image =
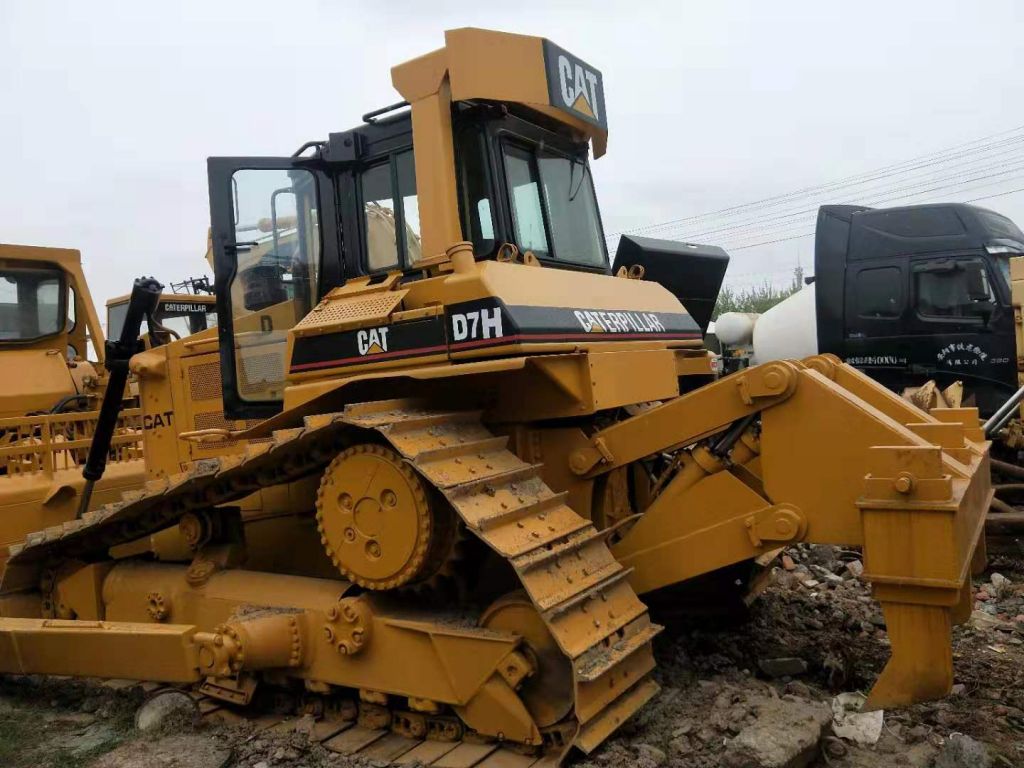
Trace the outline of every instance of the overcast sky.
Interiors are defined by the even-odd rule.
[[[481,26],[548,37],[604,71],[610,129],[609,152],[593,169],[607,232],[698,214],[843,177],[1024,125],[1024,5],[1010,0],[984,2],[701,2],[560,4],[525,0],[510,3],[314,2],[309,0],[144,2],[0,0],[0,241],[80,248],[97,304],[129,290],[131,278],[146,273],[167,281],[208,272],[203,256],[208,220],[205,158],[210,155],[287,155],[305,141],[357,125],[361,113],[397,100],[390,84],[389,66],[441,46],[446,27]],[[734,252],[730,273],[775,279],[800,257],[806,266],[813,256],[807,239]],[[1024,194],[1013,194],[981,203],[1024,223]],[[1023,172],[973,196],[1024,187]]]

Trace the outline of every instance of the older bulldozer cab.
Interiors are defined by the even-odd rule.
[[[64,408],[84,390],[86,379],[95,379],[98,374],[90,362],[103,363],[104,338],[82,270],[80,254],[77,250],[6,244],[0,244],[0,358],[8,370],[18,372],[0,383],[0,418]]]
[[[219,157],[208,161],[225,407],[236,418],[264,417],[279,410],[285,384],[286,341],[289,329],[310,312],[327,291],[353,278],[401,272],[413,280],[458,241],[471,241],[476,259],[525,258],[556,268],[608,273],[609,259],[588,161],[589,142],[593,139],[595,155],[603,154],[606,131],[601,74],[548,41],[466,28],[447,33],[445,48],[393,69],[393,81],[408,100],[365,116],[363,125],[302,146],[292,157]],[[520,61],[520,72],[496,56],[494,46]]]

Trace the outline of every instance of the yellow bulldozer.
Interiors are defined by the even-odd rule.
[[[79,250],[0,244],[0,364],[13,373],[0,381],[0,562],[6,559],[6,546],[41,528],[73,519],[81,506],[86,480],[81,473],[99,421],[99,407],[112,376],[106,368],[107,346],[82,267]],[[93,506],[119,499],[123,492],[141,486],[147,477],[143,458],[142,417],[133,383],[119,408],[105,463],[110,466],[94,489]],[[202,277],[172,286],[183,293],[161,293],[150,316],[154,327],[144,327],[148,346],[168,338],[180,338],[216,325],[215,298],[203,290],[209,285]],[[130,294],[107,301],[107,335],[119,340],[129,310]]]
[[[206,291],[208,278],[199,278],[172,285],[182,292],[161,293],[156,308],[152,314],[156,333],[166,334],[173,339],[178,339],[216,327],[216,306],[215,297]],[[107,314],[107,334],[113,337],[119,336],[126,317],[130,301],[130,293],[109,299],[106,304]],[[147,323],[142,329],[148,335],[151,331]]]
[[[104,366],[106,345],[77,250],[0,244],[0,362],[6,374],[0,377],[0,549],[0,566],[6,556],[6,545],[22,540],[28,532],[74,519],[85,483],[81,467],[96,430],[99,405],[110,378]],[[141,486],[147,476],[142,456],[141,411],[137,408],[121,409],[109,450],[109,470],[95,487],[95,505],[118,500],[123,492]]]
[[[587,156],[606,152],[607,114],[600,71],[547,39],[474,29],[447,31],[443,47],[391,70],[402,103],[366,114],[363,124],[280,158],[210,158],[208,168],[219,327],[136,355],[130,363],[139,380],[149,480],[143,489],[11,547],[0,596],[0,672],[132,678],[192,687],[226,706],[245,707],[265,688],[281,689],[339,715],[332,739],[342,751],[393,760],[490,767],[555,764],[573,747],[589,753],[657,694],[651,641],[660,630],[647,606],[668,603],[692,578],[729,569],[745,584],[758,557],[802,541],[863,546],[865,571],[886,619],[893,654],[869,695],[870,707],[891,707],[944,696],[952,684],[951,629],[971,612],[970,573],[990,496],[988,450],[975,408],[921,411],[830,356],[770,363],[716,379],[699,322],[667,286],[689,282],[685,251],[651,240],[610,266]]]

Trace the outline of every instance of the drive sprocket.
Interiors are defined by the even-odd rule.
[[[318,530],[327,554],[343,576],[362,587],[373,590],[389,590],[427,580],[439,570],[455,538],[451,509],[432,498],[420,477],[400,455],[383,445],[367,443],[350,447],[335,457],[323,474],[317,496],[316,515]]]

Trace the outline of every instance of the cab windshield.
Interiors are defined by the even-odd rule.
[[[31,341],[60,333],[64,328],[66,320],[61,301],[62,273],[56,269],[30,269],[9,268],[0,270],[0,341]]]
[[[216,311],[211,304],[190,301],[184,296],[181,300],[161,300],[155,313],[155,320],[162,326],[172,331],[182,338],[216,326]],[[120,338],[128,307],[128,301],[108,305],[108,314],[107,333],[112,340]],[[143,320],[142,333],[151,333],[147,320]]]
[[[504,163],[511,205],[515,240],[520,249],[532,251],[538,258],[597,267],[607,266],[607,258],[590,171],[584,160],[557,153],[544,147],[505,143],[503,147]]]

